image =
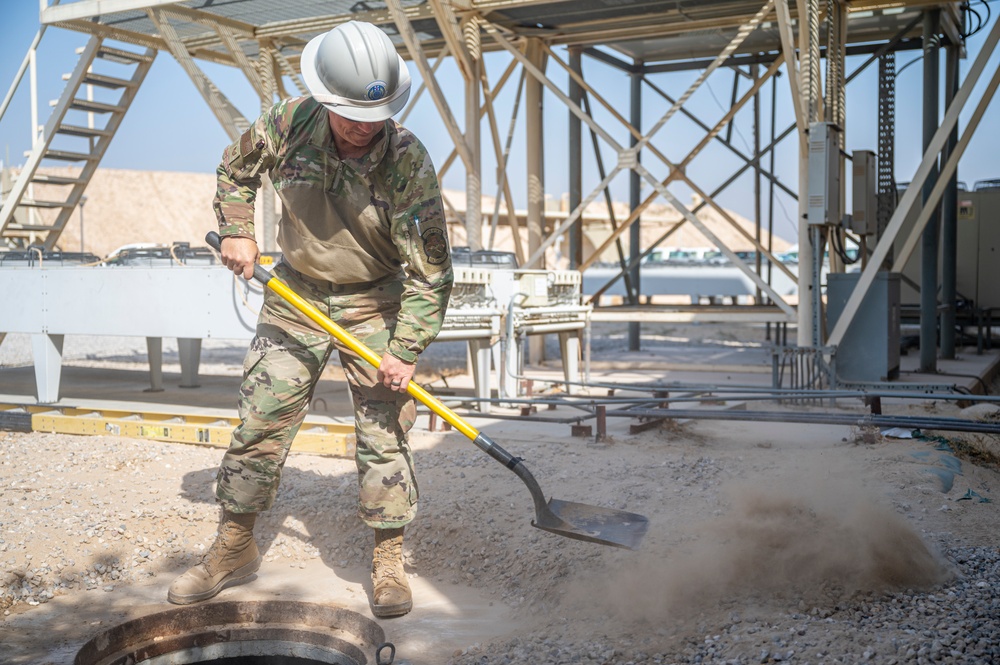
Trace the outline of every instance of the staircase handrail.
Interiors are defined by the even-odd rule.
[[[30,62],[32,52],[36,51],[42,37],[48,27],[46,24],[42,24],[39,29],[30,45],[13,81],[0,106],[0,119],[2,119],[27,69]],[[58,4],[60,0],[54,0],[52,3],[53,6]],[[33,129],[32,139],[34,139],[34,135],[37,129]]]

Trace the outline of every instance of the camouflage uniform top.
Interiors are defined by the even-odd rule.
[[[412,362],[440,330],[453,279],[439,183],[426,149],[413,134],[390,119],[368,155],[357,159],[339,158],[329,123],[327,109],[309,97],[284,100],[265,112],[241,138],[226,149],[218,171],[218,189],[214,203],[221,235],[254,238],[254,204],[262,173],[267,171],[283,204],[278,240],[286,262],[297,271],[319,280],[346,285],[392,278],[405,268],[405,287],[395,333],[387,350],[402,360]]]

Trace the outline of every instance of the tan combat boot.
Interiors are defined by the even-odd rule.
[[[408,613],[412,607],[412,596],[404,570],[402,553],[403,535],[403,527],[394,529],[375,529],[376,541],[373,557],[372,573],[373,589],[371,608],[374,616],[381,618],[399,616]]]
[[[168,593],[168,599],[171,603],[183,605],[204,601],[217,595],[222,589],[243,581],[257,571],[262,560],[253,537],[253,530],[256,513],[237,514],[226,511],[216,539],[200,563],[184,573],[171,584]]]

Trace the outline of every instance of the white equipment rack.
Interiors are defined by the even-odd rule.
[[[146,337],[152,390],[162,390],[162,337],[177,337],[181,367],[181,385],[197,386],[202,339],[251,339],[255,331],[256,315],[262,303],[262,286],[236,279],[230,271],[189,253],[190,261],[150,255],[131,265],[77,265],[63,261],[8,263],[0,268],[0,333],[31,334],[38,403],[58,402],[64,335],[118,335]],[[579,331],[589,324],[589,308],[556,302],[580,299],[579,278],[557,274],[564,271],[516,271],[455,266],[456,283],[439,340],[468,341],[477,398],[491,397],[490,370],[494,364],[502,378],[499,395],[515,397],[520,359],[517,342],[504,357],[499,342],[508,337],[518,342],[526,335],[554,332],[562,335],[576,330],[575,343],[568,337],[563,346],[572,348],[573,362],[566,363],[568,381],[578,378]],[[535,289],[523,305],[513,301],[526,289]],[[481,401],[482,410],[489,411],[489,402]],[[543,295],[540,278],[548,285]]]

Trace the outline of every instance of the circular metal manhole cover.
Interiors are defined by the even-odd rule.
[[[226,665],[390,665],[395,654],[394,646],[386,643],[383,629],[375,622],[357,613],[341,608],[290,601],[234,601],[203,604],[175,609],[142,617],[116,626],[88,641],[77,654],[73,665],[177,665],[200,664]]]

